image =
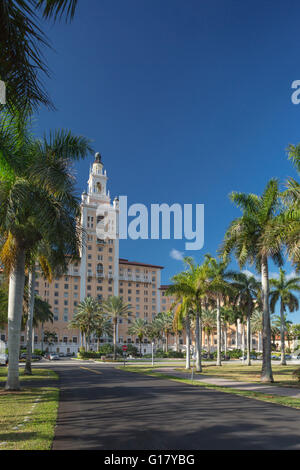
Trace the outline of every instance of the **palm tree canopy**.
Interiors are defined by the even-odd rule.
[[[132,307],[128,304],[123,302],[123,301],[120,297],[116,296],[110,296],[108,299],[102,302],[102,306],[103,312],[110,316],[112,318],[113,322],[117,322],[117,320],[121,317],[127,317],[130,312],[131,308]]]
[[[271,288],[270,295],[270,304],[271,312],[274,313],[277,302],[282,302],[283,311],[285,312],[287,308],[291,313],[299,309],[299,301],[297,296],[292,291],[300,293],[300,277],[292,276],[294,277],[287,278],[286,273],[283,269],[280,269],[279,279],[270,279],[270,284]]]
[[[81,332],[87,334],[88,336],[94,332],[96,328],[97,323],[102,313],[102,310],[97,300],[92,297],[88,297],[80,302],[77,307],[76,312],[73,317],[73,318],[69,324],[69,328],[79,328]]]
[[[0,5],[0,79],[6,83],[7,89],[7,105],[12,112],[16,108],[20,110],[36,109],[41,104],[53,108],[51,101],[41,82],[41,75],[49,76],[49,70],[43,59],[42,49],[49,46],[48,40],[41,28],[38,13],[38,9],[45,19],[53,18],[55,20],[64,16],[68,19],[72,19],[76,8],[77,0],[1,0]]]
[[[148,329],[147,327],[148,325],[146,321],[140,318],[137,318],[131,325],[128,329],[128,334],[134,336],[138,337],[140,342],[142,341],[143,337],[147,335]]]
[[[62,254],[77,256],[80,239],[80,233],[77,226],[77,219],[80,209],[79,200],[76,195],[74,179],[70,171],[73,160],[87,157],[92,151],[88,140],[80,136],[74,136],[68,131],[57,131],[40,140],[36,140],[32,136],[29,122],[6,114],[3,118],[0,125],[0,233],[1,257],[4,264],[8,269],[14,257],[17,243],[26,249],[34,249],[41,240],[46,240],[51,248],[53,258]]]
[[[231,193],[230,199],[242,210],[243,215],[232,222],[227,231],[221,248],[221,252],[224,257],[228,257],[233,252],[241,268],[248,262],[255,264],[258,272],[261,272],[261,259],[271,257],[275,264],[281,266],[283,263],[282,251],[283,235],[275,229],[280,222],[281,210],[279,198],[279,187],[277,179],[271,179],[267,185],[262,195],[248,194],[235,192]]]

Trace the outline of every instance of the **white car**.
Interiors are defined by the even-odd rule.
[[[52,360],[59,360],[60,359],[58,354],[50,354],[49,359]]]
[[[0,353],[0,365],[6,365],[4,366],[8,365],[8,355],[5,353]]]

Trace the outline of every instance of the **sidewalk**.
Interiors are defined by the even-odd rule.
[[[201,382],[209,384],[227,388],[231,388],[239,390],[260,392],[266,394],[282,396],[293,398],[300,399],[300,389],[279,386],[266,384],[267,385],[237,381],[206,375],[193,374],[193,382]],[[167,367],[169,368],[159,368],[154,370],[155,372],[159,372],[163,373],[167,375],[174,376],[185,379],[191,380],[191,372],[182,372],[178,371],[173,368]]]

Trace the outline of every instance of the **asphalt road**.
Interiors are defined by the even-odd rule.
[[[64,362],[44,365],[53,368],[59,372],[61,389],[58,419],[53,447],[54,450],[176,450],[247,449],[300,449],[300,411],[282,406],[257,401],[238,396],[169,381],[116,370],[113,366],[82,362]]]

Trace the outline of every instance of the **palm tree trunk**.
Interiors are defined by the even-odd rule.
[[[195,328],[195,332],[196,352],[196,370],[197,372],[201,372],[202,371],[201,362],[201,344],[202,342],[200,338],[200,316],[199,312],[197,312],[195,321],[196,323]]]
[[[165,337],[166,335],[166,353],[168,353],[168,333],[167,331]]]
[[[113,344],[114,354],[113,352],[114,356],[114,360],[116,360],[116,331],[117,323],[117,319],[114,319],[113,330]]]
[[[242,341],[242,354],[243,360],[244,362],[245,350],[245,333],[244,320],[241,325],[241,329]]]
[[[186,321],[186,369],[190,369],[190,319],[189,314],[187,314]]]
[[[16,261],[11,271],[9,279],[8,319],[8,352],[9,356],[8,375],[5,390],[20,390],[19,377],[19,364],[20,342],[21,325],[24,289],[25,273],[25,250],[20,247],[17,251]]]
[[[281,346],[281,365],[286,365],[285,354],[285,322],[284,313],[283,302],[281,298],[280,320],[281,318],[280,327]]]
[[[33,326],[34,307],[35,297],[35,276],[36,278],[35,271],[35,266],[29,271],[28,288],[28,308],[27,331],[27,349],[26,362],[24,374],[27,375],[32,375],[31,360],[32,362],[32,348]]]
[[[210,334],[208,331],[207,335],[208,343],[208,354],[210,359],[211,348],[210,345],[211,347],[210,342],[210,338],[211,340],[210,335]]]
[[[141,339],[139,339],[140,353],[140,357],[142,357],[142,353],[141,348],[142,344]]]
[[[227,338],[227,324],[225,324],[224,329],[224,355],[226,360],[227,352],[227,341],[228,343]]]
[[[152,366],[154,366],[154,341],[152,341],[152,352],[151,350],[152,354]]]
[[[250,357],[251,349],[251,321],[250,323],[251,317],[251,307],[249,303],[248,307],[247,316],[247,365],[250,366],[251,366],[251,361]]]
[[[263,347],[263,358],[261,376],[261,382],[273,382],[272,368],[271,363],[271,327],[270,323],[269,300],[269,285],[268,266],[268,262],[267,257],[264,256],[262,259],[261,268],[262,292],[263,314],[263,333],[262,337]]]
[[[236,349],[239,349],[240,344],[239,343],[239,333],[240,323],[239,318],[236,323]]]
[[[41,330],[41,349],[43,353],[44,347],[44,323],[42,323]]]
[[[220,304],[220,298],[218,294],[217,299],[217,360],[216,364],[217,366],[221,366],[222,365],[221,360],[221,323]]]

